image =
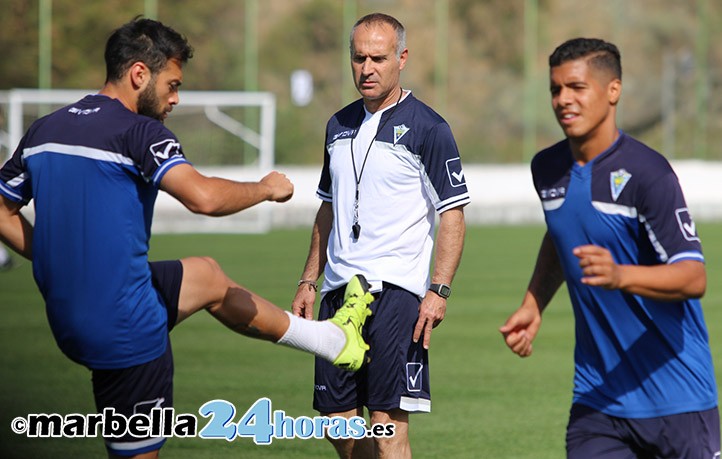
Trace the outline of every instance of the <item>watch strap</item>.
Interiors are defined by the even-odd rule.
[[[446,299],[450,297],[451,293],[451,287],[446,284],[440,283],[438,284],[432,284],[429,286],[429,290],[435,293],[441,297]]]

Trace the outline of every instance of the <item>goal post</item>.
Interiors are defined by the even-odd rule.
[[[188,158],[201,172],[239,181],[256,181],[274,168],[274,144],[276,124],[276,97],[270,92],[218,91],[181,91],[179,103],[164,123],[178,136]],[[10,157],[27,129],[34,120],[61,107],[72,103],[98,90],[39,89],[12,89],[0,92],[0,164]],[[220,218],[194,215],[166,193],[159,193],[155,210],[153,228],[155,232],[205,233],[209,232],[250,233],[266,232],[272,227],[269,203],[263,203],[234,215]],[[32,205],[26,210],[32,214]]]

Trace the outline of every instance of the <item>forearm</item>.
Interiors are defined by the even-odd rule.
[[[433,272],[431,278],[432,283],[436,283],[451,284],[459,266],[463,250],[465,234],[465,222],[463,208],[456,208],[446,211],[441,215],[439,227],[436,240],[436,246]]]
[[[319,209],[313,227],[309,252],[301,279],[316,281],[321,275],[327,262],[327,252],[328,240],[333,220],[333,210],[330,203],[324,202]]]
[[[697,261],[688,260],[666,265],[645,266],[629,265],[619,265],[620,289],[628,293],[638,295],[660,301],[678,301],[690,298],[698,298],[704,295],[706,288],[706,271],[703,263]]]
[[[564,276],[560,261],[551,237],[546,233],[542,241],[533,273],[524,299],[522,305],[529,304],[537,307],[539,311],[543,311],[564,282]]]
[[[32,259],[32,244],[33,228],[29,221],[20,213],[20,207],[3,197],[0,200],[0,240],[13,250],[22,256],[28,259]]]
[[[620,265],[616,263],[608,249],[594,245],[585,245],[574,248],[574,253],[579,259],[579,265],[582,271],[581,282],[585,285],[613,290],[618,289],[630,294],[638,295],[660,301],[678,301],[690,298],[699,298],[704,294],[706,287],[706,277],[705,266],[701,261],[693,260],[683,260],[670,264],[646,265]]]
[[[180,164],[170,169],[163,178],[160,185],[162,189],[174,197],[192,212],[210,216],[222,216],[236,213],[265,201],[272,201],[283,202],[291,198],[293,191],[293,185],[284,174],[273,171],[265,176],[258,182],[241,182],[215,177],[208,177],[201,174],[188,164]]]
[[[183,202],[192,212],[212,216],[221,216],[230,215],[252,207],[271,198],[271,192],[268,186],[260,182],[238,182],[216,177],[207,177],[204,181],[203,186],[199,186],[195,194],[198,198],[194,200],[188,200]]]

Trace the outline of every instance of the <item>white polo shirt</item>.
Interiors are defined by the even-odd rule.
[[[436,214],[470,202],[457,146],[448,124],[434,111],[407,92],[399,103],[372,114],[366,111],[360,99],[335,114],[327,124],[324,163],[317,194],[322,200],[332,203],[334,216],[327,252],[327,264],[324,272],[323,293],[344,286],[354,274],[363,274],[372,285],[372,291],[381,290],[383,281],[397,285],[422,297],[428,289]],[[359,193],[358,222],[361,228],[358,240],[353,235],[354,211],[357,180]]]

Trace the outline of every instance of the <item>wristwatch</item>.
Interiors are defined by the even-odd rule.
[[[431,284],[428,290],[432,291],[441,297],[445,299],[449,298],[451,294],[451,287],[446,284]]]

